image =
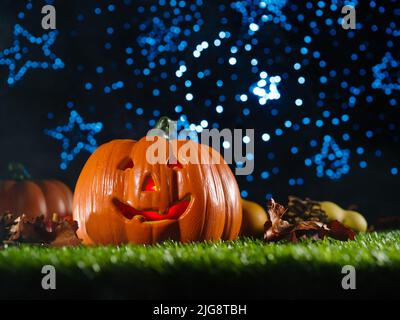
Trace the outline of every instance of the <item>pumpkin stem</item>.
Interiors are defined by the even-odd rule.
[[[13,162],[8,164],[8,170],[12,179],[15,180],[26,180],[31,178],[31,176],[28,171],[23,164],[17,162]]]
[[[163,137],[168,140],[169,138],[170,140],[169,133],[169,132],[172,120],[166,116],[163,116],[159,118],[154,127],[154,129],[158,129],[163,131],[164,132]]]

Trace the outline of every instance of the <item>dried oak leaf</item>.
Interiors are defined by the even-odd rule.
[[[14,220],[15,220],[15,216],[12,214],[8,212],[6,212],[0,215],[0,243],[8,239],[9,237],[9,232]]]
[[[268,203],[268,208],[267,212],[268,216],[268,219],[264,226],[265,233],[264,234],[264,239],[267,241],[278,241],[283,239],[290,235],[290,231],[293,229],[293,225],[286,221],[282,219],[283,215],[285,214],[286,210],[283,206],[277,203],[272,199]]]
[[[32,220],[23,215],[14,220],[9,229],[9,236],[7,242],[12,243],[46,244],[57,247],[66,246],[75,246],[80,244],[81,242],[77,236],[76,232],[78,228],[77,223],[69,216],[61,218],[56,214],[54,214],[51,220],[46,220],[44,216],[40,216]]]
[[[46,243],[50,241],[52,237],[51,233],[47,231],[44,216],[40,216],[32,220],[25,215],[22,215],[15,219],[9,231],[9,236],[8,241],[12,242],[25,243]]]
[[[328,234],[329,230],[326,225],[320,222],[314,221],[304,221],[295,225],[292,231],[291,230],[291,235],[290,240],[293,242],[297,242],[298,239],[302,239],[311,238],[316,240],[320,239],[324,239]]]
[[[54,247],[71,246],[77,246],[81,244],[81,240],[77,237],[76,231],[78,230],[78,226],[77,222],[67,218],[60,221],[55,228],[54,232],[55,234],[55,239],[49,244]]]
[[[328,223],[327,227],[329,230],[327,235],[332,238],[343,241],[352,240],[356,239],[355,238],[356,233],[351,229],[343,225],[343,224],[336,220],[335,220]]]
[[[292,224],[285,220],[283,218],[287,210],[282,205],[278,204],[272,199],[268,202],[268,209],[267,211],[269,219],[265,224],[264,240],[274,242],[282,240],[287,240],[292,242],[296,242],[300,239],[305,239],[309,238],[317,240],[329,237],[343,241],[350,240],[354,240],[355,236],[355,232],[337,221],[333,221],[326,224],[320,221],[298,221]]]

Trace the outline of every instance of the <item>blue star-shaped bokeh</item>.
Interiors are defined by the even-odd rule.
[[[0,52],[0,65],[6,65],[9,69],[9,75],[7,81],[8,85],[13,85],[22,78],[29,69],[47,69],[51,68],[55,70],[64,68],[64,62],[53,53],[50,48],[54,43],[58,34],[57,30],[54,30],[39,37],[34,36],[18,24],[15,24],[13,34],[14,38],[12,46]],[[44,56],[46,59],[39,61],[26,56],[29,54],[30,48],[21,44],[21,37],[26,39],[30,44],[40,46]],[[21,67],[17,67],[18,64],[22,65]]]
[[[390,52],[387,52],[384,56],[381,63],[377,64],[372,68],[373,74],[375,79],[372,84],[372,88],[377,89],[382,89],[386,94],[390,95],[392,92],[392,90],[400,90],[400,62],[394,59]]]
[[[240,13],[242,17],[242,25],[248,25],[248,34],[252,35],[260,29],[261,26],[267,22],[271,21],[276,24],[281,24],[285,29],[290,30],[291,26],[287,21],[286,16],[282,12],[282,8],[287,4],[287,0],[243,0],[239,1],[235,1],[231,3],[231,8]]]
[[[51,137],[62,142],[62,147],[60,169],[65,170],[67,169],[69,164],[81,150],[86,150],[92,154],[97,147],[97,142],[94,137],[94,135],[102,130],[103,126],[102,122],[90,123],[85,123],[76,110],[71,110],[68,124],[51,129],[46,129],[44,133]]]
[[[314,156],[312,160],[307,158],[305,162],[307,166],[314,164],[316,165],[317,177],[327,177],[333,180],[339,179],[345,174],[349,173],[350,167],[348,162],[350,155],[350,151],[346,149],[341,149],[335,141],[330,135],[324,135],[322,147],[320,153]]]
[[[150,69],[154,69],[157,63],[162,66],[166,64],[165,53],[183,52],[189,45],[188,41],[193,34],[199,32],[204,22],[201,13],[197,10],[203,6],[203,0],[195,0],[190,5],[182,1],[179,3],[175,1],[166,2],[162,0],[163,6],[163,16],[158,16],[154,15],[139,25],[140,34],[137,39],[137,43],[141,48],[140,52],[142,56],[146,58],[149,64]],[[146,69],[145,74],[150,71]],[[141,11],[145,12],[143,7]],[[156,59],[160,56],[160,59]]]

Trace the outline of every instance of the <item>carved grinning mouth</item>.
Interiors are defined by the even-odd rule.
[[[186,210],[190,203],[190,196],[187,196],[178,202],[170,206],[165,214],[161,214],[157,211],[153,210],[139,210],[134,208],[128,204],[124,203],[119,200],[115,198],[113,199],[113,203],[122,215],[126,218],[130,220],[137,216],[143,217],[145,221],[152,221],[171,220],[175,220],[179,218]]]

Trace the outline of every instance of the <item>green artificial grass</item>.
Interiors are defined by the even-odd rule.
[[[329,239],[321,241],[306,241],[295,244],[289,243],[266,243],[260,240],[242,239],[232,242],[182,244],[169,242],[153,246],[126,245],[122,246],[59,248],[50,248],[30,246],[8,247],[0,249],[0,298],[123,298],[143,299],[232,298],[258,299],[269,298],[323,298],[400,297],[397,292],[400,288],[400,230],[386,233],[372,233],[358,235],[355,241],[342,242]],[[57,290],[41,290],[41,267],[47,264],[53,265],[57,271]],[[343,290],[341,286],[342,275],[341,270],[344,265],[353,265],[356,269],[357,290]]]

